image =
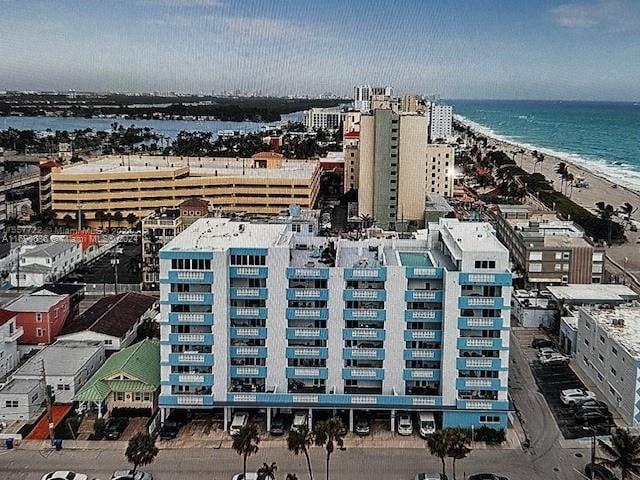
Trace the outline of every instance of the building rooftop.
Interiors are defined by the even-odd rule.
[[[87,330],[116,337],[123,338],[140,319],[158,300],[154,297],[134,292],[126,292],[121,294],[108,296],[101,299],[80,315],[66,322],[60,334],[62,336]]]
[[[590,307],[581,307],[581,310],[594,320],[601,329],[605,331],[608,335],[628,352],[633,357],[640,359],[640,305],[635,303],[631,304],[621,305],[614,308]]]
[[[24,295],[3,306],[4,309],[14,312],[45,312],[69,295],[59,295],[51,293],[47,295],[40,292],[36,294]]]
[[[33,295],[38,294],[44,295],[51,294],[62,295],[67,294],[71,296],[84,290],[85,286],[84,284],[66,283],[48,283],[37,289],[33,293]]]
[[[152,222],[160,220],[174,220],[180,217],[180,208],[167,208],[160,211],[154,212],[149,215],[142,220],[144,222]]]
[[[103,342],[69,341],[56,341],[55,343],[44,348],[31,358],[14,373],[14,377],[18,378],[23,377],[41,377],[42,373],[42,366],[44,363],[46,376],[60,376],[75,375],[84,368],[85,363],[98,352],[104,349]]]
[[[78,247],[78,242],[62,241],[52,242],[38,245],[33,248],[25,249],[21,253],[21,257],[25,258],[42,257],[48,257],[52,258],[66,251]]]
[[[3,309],[0,309],[0,326],[4,325],[6,323],[17,315],[17,312],[14,312]]]
[[[0,390],[0,394],[25,394],[29,393],[37,386],[42,383],[41,380],[35,379],[12,379],[4,385]]]
[[[569,303],[591,303],[624,302],[639,299],[640,296],[628,287],[624,285],[614,284],[570,284],[561,286],[548,286],[547,289],[555,299],[565,301]]]
[[[459,250],[466,252],[478,252],[497,251],[508,252],[505,246],[497,239],[493,226],[487,222],[462,222],[457,219],[441,218],[438,223],[429,224],[429,230],[434,229],[438,229],[442,232],[447,232],[449,238],[455,243]],[[426,236],[426,231],[422,230],[418,232],[418,237]]]
[[[198,220],[163,247],[161,251],[182,250],[224,250],[230,248],[240,248],[244,247],[255,248],[266,248],[276,246],[286,246],[290,243],[292,236],[286,224],[260,224],[234,221],[224,218],[204,218]]]

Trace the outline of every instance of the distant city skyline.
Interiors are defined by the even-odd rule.
[[[640,98],[640,4],[634,0],[528,0],[497,1],[452,0],[446,3],[419,1],[345,1],[307,2],[303,0],[257,1],[205,0],[60,0],[54,3],[43,0],[0,0],[0,90],[41,90],[221,92],[238,90],[273,95],[321,95],[327,92],[350,98],[354,84],[393,85],[397,93],[436,94],[444,98],[601,100],[636,101]]]

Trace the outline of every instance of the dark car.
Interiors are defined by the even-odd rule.
[[[590,399],[583,402],[578,402],[573,405],[573,409],[577,412],[582,411],[588,411],[586,410],[592,411],[596,410],[605,412],[609,412],[609,407],[605,402],[598,400],[594,399]]]
[[[176,438],[182,426],[182,424],[178,422],[172,421],[171,422],[167,421],[162,424],[160,431],[159,436],[161,440],[170,440]]]
[[[108,420],[104,430],[104,435],[106,439],[113,440],[117,440],[125,429],[128,423],[128,419],[120,417],[113,417]]]
[[[610,470],[604,466],[599,464],[594,464],[593,466],[594,478],[597,480],[618,480],[614,473]],[[586,464],[584,469],[585,475],[589,478],[591,478],[592,463]]]
[[[364,415],[361,415],[356,418],[355,427],[355,433],[360,436],[366,436],[370,434],[370,420],[368,416]]]
[[[270,435],[279,436],[284,434],[286,430],[286,421],[284,415],[275,415],[271,421],[271,426],[269,431]]]
[[[491,473],[476,473],[478,474],[473,474],[468,477],[467,476],[468,480],[508,480],[508,478],[503,476],[501,476]]]
[[[532,347],[537,349],[544,348],[555,348],[555,344],[551,341],[547,339],[543,338],[534,338],[531,343]]]
[[[587,425],[599,424],[606,423],[610,423],[612,419],[611,413],[597,410],[592,411],[588,410],[586,411],[580,411],[576,412],[575,417],[578,422]]]

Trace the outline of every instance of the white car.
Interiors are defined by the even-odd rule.
[[[568,364],[570,359],[568,356],[563,355],[559,353],[555,353],[553,354],[540,357],[540,363],[543,365],[553,365]]]
[[[410,414],[401,414],[399,418],[398,425],[398,434],[403,436],[407,436],[412,435],[413,431],[413,425]]]
[[[231,424],[229,428],[229,432],[233,437],[239,434],[241,429],[248,423],[249,416],[247,412],[236,412],[233,416]]]
[[[153,477],[151,473],[140,471],[136,471],[135,474],[130,469],[125,471],[117,471],[112,474],[111,480],[153,480]]]
[[[560,397],[563,404],[568,405],[573,405],[577,403],[582,402],[587,400],[596,399],[596,395],[592,392],[587,390],[579,389],[569,389],[567,390],[563,390]]]
[[[41,480],[88,480],[88,476],[85,474],[77,473],[69,471],[53,471],[55,472],[50,472],[42,476]]]
[[[257,480],[258,477],[256,472],[247,472],[246,476],[246,480]],[[238,473],[232,477],[232,480],[243,480],[243,473]]]
[[[557,351],[551,348],[543,347],[538,350],[537,355],[540,358],[558,353]]]

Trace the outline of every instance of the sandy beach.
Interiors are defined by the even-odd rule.
[[[595,203],[602,201],[618,208],[626,202],[637,208],[640,207],[640,193],[634,191],[619,185],[615,189],[613,182],[592,173],[587,169],[557,157],[545,154],[544,161],[535,165],[535,171],[543,174],[552,184],[555,190],[559,191],[561,186],[560,176],[555,172],[556,165],[561,162],[565,162],[568,166],[569,172],[573,174],[576,179],[582,177],[588,185],[588,188],[569,188],[566,194],[571,193],[571,199],[590,211],[596,212]],[[640,278],[640,245],[635,242],[639,239],[638,233],[627,230],[626,235],[629,241],[623,245],[608,248],[607,255],[636,276]],[[519,145],[492,137],[483,132],[479,132],[470,127],[476,134],[487,137],[487,147],[494,146],[508,154],[526,171],[533,173],[535,161],[533,150],[524,148]],[[631,216],[635,220],[640,220],[640,208]],[[517,153],[514,157],[511,153],[520,151],[524,149],[524,154]]]

